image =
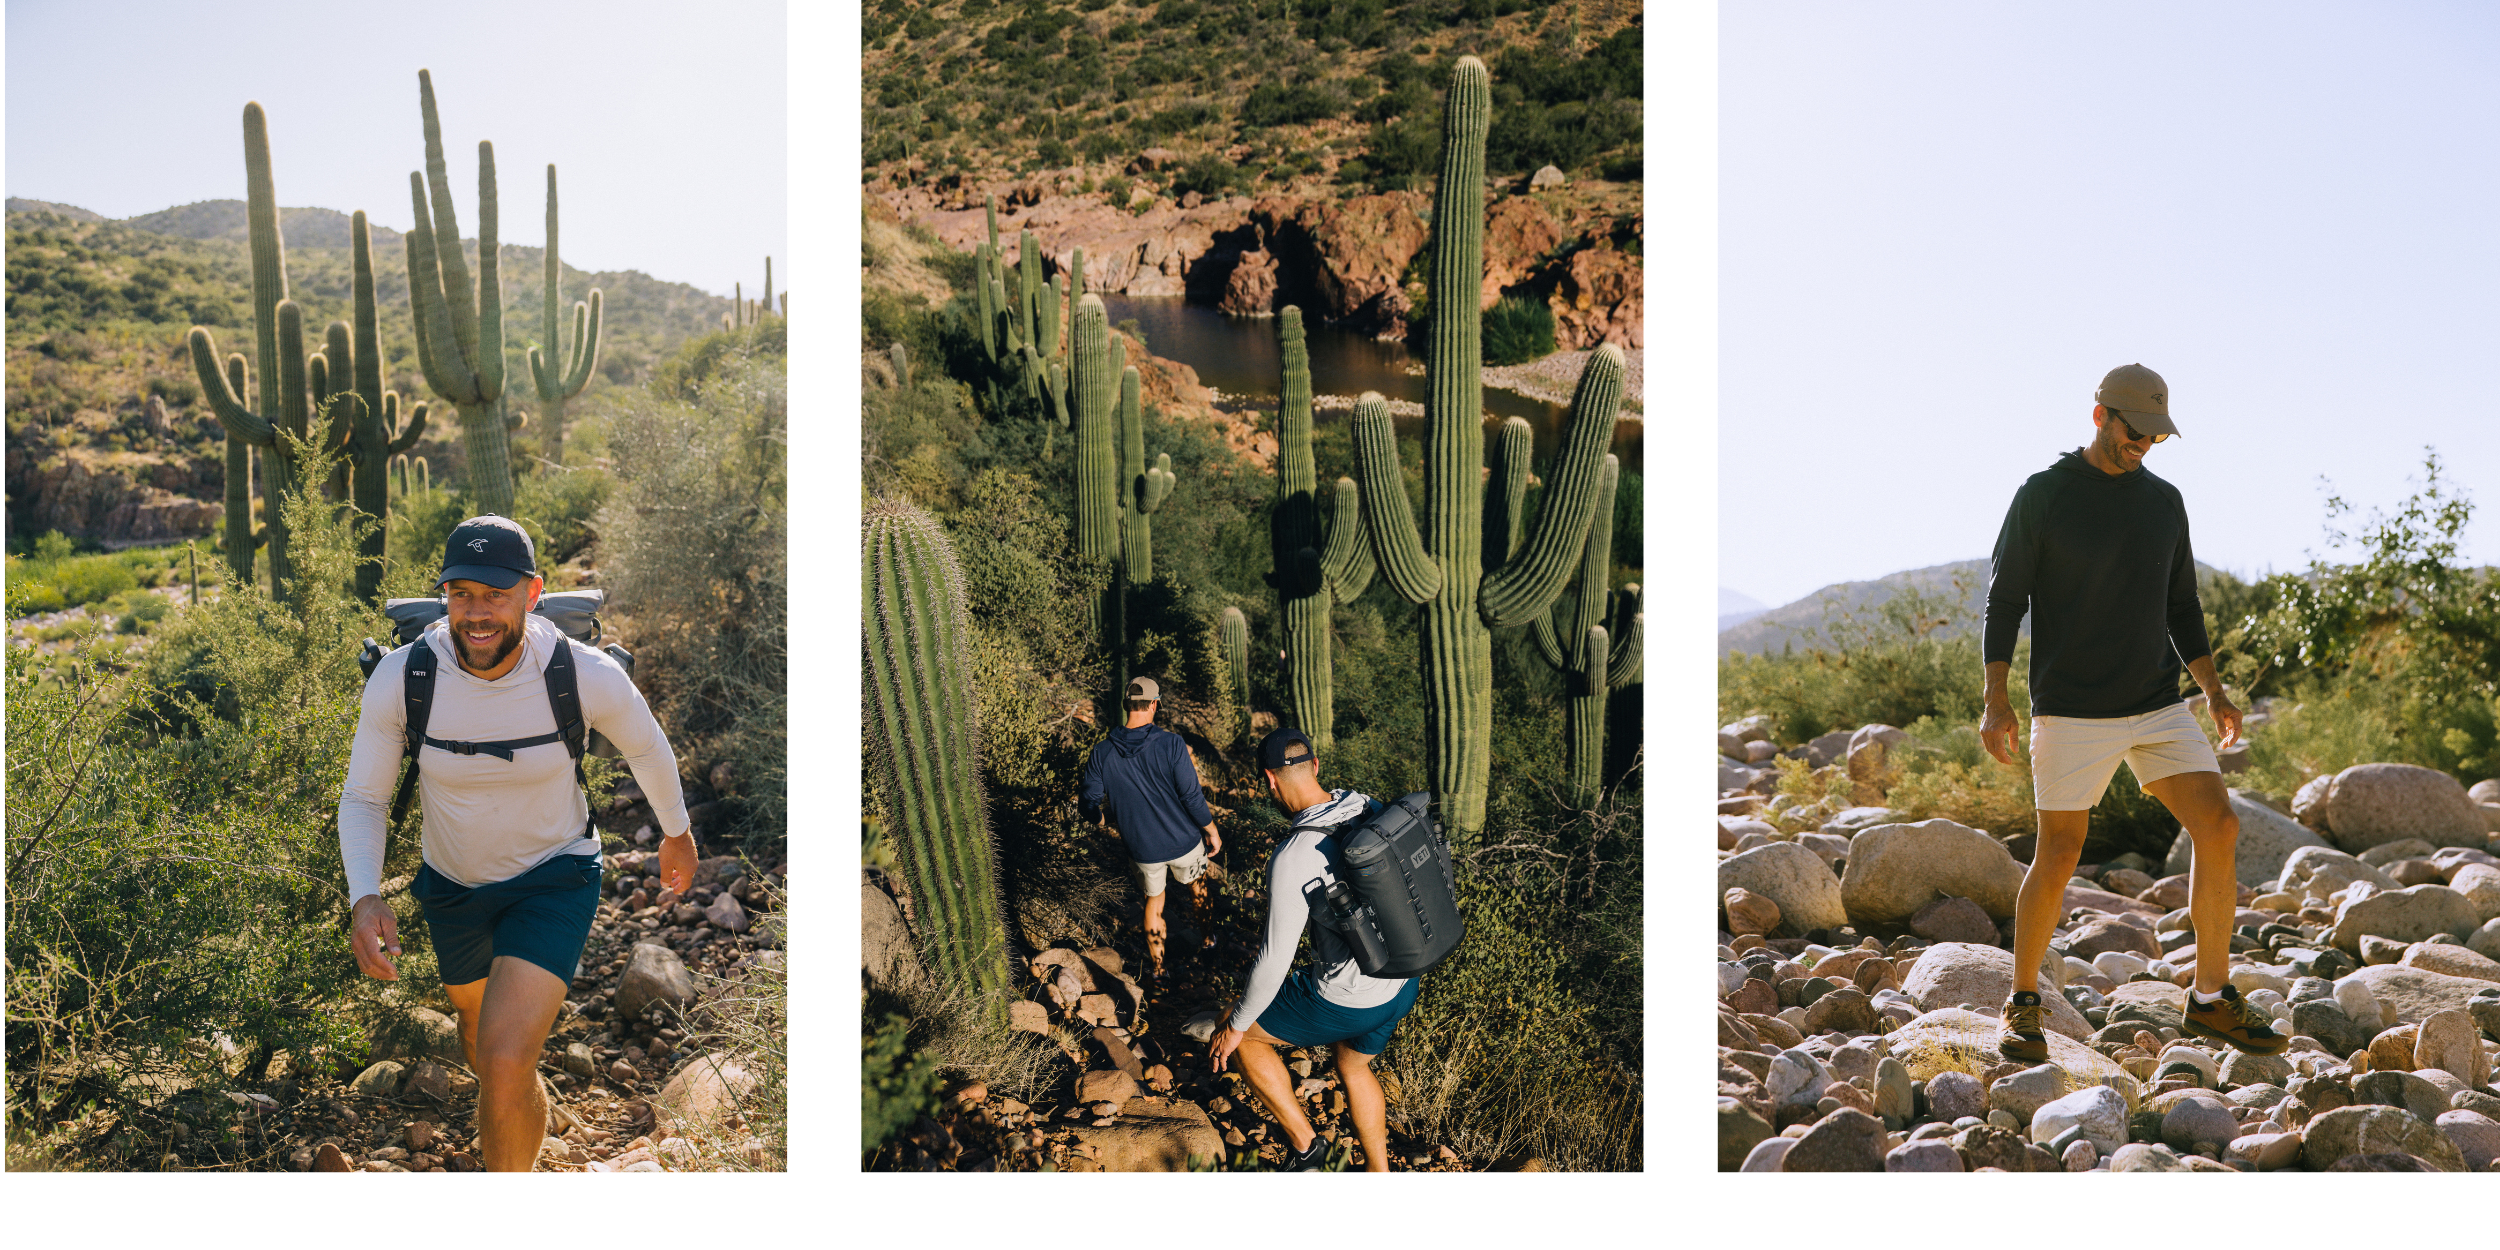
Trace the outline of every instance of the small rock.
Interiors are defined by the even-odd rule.
[[[354,1165],[335,1143],[324,1142],[319,1146],[311,1163],[311,1170],[315,1172],[350,1172],[356,1170]]]
[[[1729,932],[1739,935],[1767,935],[1777,931],[1781,918],[1780,907],[1768,897],[1742,887],[1733,887],[1724,892],[1724,900]]]
[[[384,1060],[371,1065],[358,1074],[351,1084],[351,1092],[357,1095],[378,1098],[391,1098],[397,1096],[406,1073],[405,1066],[395,1061]]]
[[[2145,1143],[2131,1143],[2121,1147],[2110,1156],[2110,1171],[2115,1172],[2163,1172],[2188,1170],[2175,1153],[2164,1147]]]

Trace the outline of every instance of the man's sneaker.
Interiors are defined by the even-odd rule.
[[[1295,1172],[1318,1171],[1326,1161],[1331,1144],[1328,1139],[1315,1134],[1309,1146],[1300,1152],[1288,1151],[1282,1171]]]
[[[2036,991],[2016,991],[2003,1007],[1999,1048],[2001,1055],[2008,1060],[2034,1064],[2046,1062],[2050,1054],[2043,1032],[2047,1011]]]
[[[2199,1004],[2191,991],[2183,1018],[2182,1031],[2228,1044],[2244,1052],[2261,1055],[2276,1055],[2287,1048],[2290,1038],[2273,1030],[2271,1016],[2245,1003],[2235,986],[2225,984],[2215,1002]]]

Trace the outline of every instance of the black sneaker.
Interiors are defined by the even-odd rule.
[[[1331,1143],[1324,1137],[1315,1135],[1310,1145],[1300,1152],[1288,1152],[1281,1172],[1304,1172],[1321,1170],[1327,1158]]]

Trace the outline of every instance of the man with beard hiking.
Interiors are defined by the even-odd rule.
[[[2137,363],[2110,370],[2096,395],[2094,440],[2026,481],[2013,500],[1994,550],[1983,635],[1985,682],[1982,742],[1993,757],[2009,765],[2016,723],[2007,690],[2020,619],[2029,611],[2033,634],[2029,673],[2038,845],[2016,902],[2013,994],[2003,1010],[2000,1051],[2009,1060],[2038,1064],[2048,1059],[2038,975],[2088,831],[2088,818],[2123,758],[2138,782],[2182,823],[2192,842],[2189,915],[2196,939],[2193,984],[2183,1030],[2256,1054],[2279,1054],[2290,1042],[2226,980],[2238,888],[2233,862],[2238,826],[2214,751],[2177,687],[2182,664],[2203,691],[2226,748],[2239,738],[2242,716],[2218,680],[2204,625],[2184,503],[2178,489],[2142,468],[2149,448],[2179,433],[2167,412],[2167,387],[2159,375]]]
[[[1189,888],[1192,917],[1203,934],[1201,951],[1214,946],[1214,921],[1205,878],[1210,856],[1221,851],[1222,841],[1203,795],[1200,777],[1181,737],[1152,724],[1159,702],[1159,687],[1152,678],[1131,679],[1124,692],[1125,724],[1094,747],[1082,780],[1080,807],[1081,818],[1116,829],[1145,895],[1143,916],[1150,980],[1164,981],[1167,930],[1163,910],[1167,877]]]
[[[479,1083],[477,1126],[483,1167],[492,1171],[530,1171],[546,1133],[548,1107],[536,1073],[542,1049],[576,970],[601,893],[601,844],[581,788],[575,747],[594,730],[619,748],[667,835],[659,850],[663,885],[681,892],[690,887],[697,857],[670,744],[623,668],[595,649],[572,644],[549,620],[530,614],[543,588],[528,535],[509,519],[486,514],[464,522],[450,534],[440,576],[447,612],[415,642],[384,657],[367,682],[339,814],[340,844],[354,906],[351,947],[365,975],[395,981],[396,921],[379,888],[395,784],[412,745],[423,804],[422,865],[409,890],[423,906],[445,989],[459,1015],[463,1047]],[[409,685],[426,705],[420,745],[408,737]],[[578,724],[564,725],[550,699],[565,700],[569,667]]]

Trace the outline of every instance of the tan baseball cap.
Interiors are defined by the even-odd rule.
[[[2159,374],[2137,363],[2118,367],[2107,373],[2095,394],[2096,402],[2119,415],[2141,434],[2178,436],[2179,432],[2167,413],[2167,385]]]
[[[1145,677],[1137,677],[1130,680],[1126,688],[1125,699],[1159,701],[1159,687],[1153,679]]]

